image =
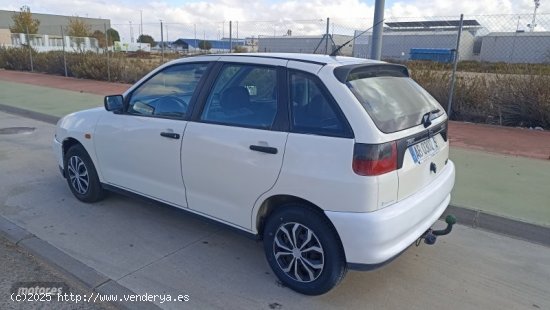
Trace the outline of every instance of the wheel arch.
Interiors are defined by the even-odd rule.
[[[69,149],[73,146],[78,144],[82,146],[85,150],[86,149],[82,143],[76,139],[72,137],[68,137],[64,139],[62,143],[62,151],[63,159]],[[89,153],[87,150],[86,151]]]
[[[100,180],[100,181],[104,179],[98,165],[97,160],[95,153],[89,148],[93,148],[93,145],[91,145],[87,143],[83,143],[83,141],[81,141],[71,136],[67,136],[62,142],[62,155],[63,165],[65,165],[65,156],[68,151],[72,146],[76,145],[80,145],[86,152],[90,158],[94,166]]]
[[[340,238],[339,234],[331,220],[326,215],[320,207],[313,203],[305,199],[296,196],[283,194],[277,194],[269,197],[262,202],[256,215],[255,222],[255,226],[259,239],[263,239],[263,230],[267,219],[277,208],[282,207],[289,204],[299,204],[317,213],[326,219],[326,221],[330,226],[330,227],[336,235],[337,239],[340,241],[340,245],[343,250],[343,245]]]

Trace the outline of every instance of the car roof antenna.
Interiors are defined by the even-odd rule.
[[[343,44],[337,47],[330,55],[331,56],[337,56],[337,54],[341,48],[342,48],[352,41],[356,39],[358,37],[362,35],[368,31],[372,29],[379,24],[384,22],[385,19],[383,19],[375,24],[371,27],[362,32],[357,35],[356,35],[351,39],[347,41]]]

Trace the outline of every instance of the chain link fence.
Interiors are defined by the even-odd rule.
[[[406,64],[414,78],[447,108],[447,101],[451,101],[453,119],[515,126],[550,127],[550,31],[550,14],[538,13],[535,21],[532,14],[490,15],[465,15],[458,50],[457,43],[460,16],[414,17],[387,17],[384,21],[384,33],[381,52],[382,60]],[[0,40],[0,68],[35,71],[84,78],[130,83],[134,82],[156,67],[172,59],[205,53],[268,52],[330,54],[337,49],[339,55],[370,58],[373,19],[338,19],[324,18],[311,20],[247,21],[217,21],[198,23],[168,23],[163,21],[141,24],[105,24],[89,25],[94,34],[87,37],[71,37],[66,25],[48,25],[48,35],[12,34],[7,42]],[[454,59],[458,60],[454,96],[449,100]]]

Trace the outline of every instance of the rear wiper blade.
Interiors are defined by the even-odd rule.
[[[440,109],[435,109],[431,111],[424,114],[423,114],[421,122],[424,126],[424,128],[426,128],[430,126],[432,124],[431,119],[432,114],[436,114],[440,112]]]

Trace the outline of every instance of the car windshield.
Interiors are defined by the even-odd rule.
[[[409,77],[391,76],[378,76],[355,74],[351,74],[348,78],[346,84],[354,94],[371,117],[377,126],[382,132],[389,133],[395,132],[416,126],[422,123],[423,116],[427,113],[432,112],[431,119],[436,118],[443,115],[443,110],[439,103],[425,90]]]

